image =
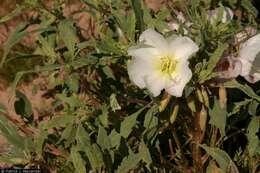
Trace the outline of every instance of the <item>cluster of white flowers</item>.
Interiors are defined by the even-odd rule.
[[[141,88],[147,88],[154,96],[158,96],[163,89],[169,94],[177,97],[181,97],[185,86],[189,82],[192,77],[192,72],[189,67],[189,58],[199,50],[198,45],[188,37],[173,35],[171,37],[165,38],[159,33],[152,29],[148,29],[140,35],[139,42],[140,42],[138,46],[129,48],[128,53],[132,58],[127,67],[129,76],[131,81]],[[227,59],[229,63],[229,67],[227,71],[225,71],[223,77],[230,78],[234,78],[240,75],[250,82],[255,82],[260,80],[260,67],[256,68],[257,64],[256,62],[260,61],[260,55],[258,56],[260,49],[260,34],[257,34],[243,43],[240,47],[238,57],[229,56]],[[229,22],[234,17],[231,9],[225,7],[224,10],[221,21],[224,23]],[[208,12],[208,20],[212,23],[216,19],[220,9],[216,9]],[[172,23],[173,29],[178,30],[179,25]],[[186,20],[182,17],[181,23]]]

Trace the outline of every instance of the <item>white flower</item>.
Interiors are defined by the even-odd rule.
[[[222,23],[225,23],[233,19],[233,13],[231,9],[227,7],[222,7],[224,8],[223,11],[222,17],[221,20]],[[217,18],[220,12],[221,12],[220,8],[217,8],[208,12],[208,21],[209,19],[210,23],[214,23],[215,20],[217,20]]]
[[[183,89],[192,77],[192,73],[188,66],[188,58],[193,54],[198,51],[198,47],[190,38],[186,37],[178,36],[174,35],[166,39],[159,33],[152,29],[148,29],[142,33],[139,40],[141,45],[137,47],[132,47],[128,50],[128,54],[132,56],[132,60],[128,64],[128,73],[130,78],[138,87],[143,88],[147,88],[154,96],[158,96],[164,88],[169,94],[178,97],[182,96]]]
[[[242,76],[248,81],[252,83],[254,83],[260,80],[260,54],[259,56],[260,50],[260,34],[258,34],[244,42],[246,43],[241,44],[238,57],[242,65],[240,75]]]

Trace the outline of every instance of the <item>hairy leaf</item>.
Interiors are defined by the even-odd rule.
[[[248,144],[248,148],[249,154],[251,157],[257,154],[257,151],[258,149],[258,153],[259,152],[260,144],[260,142],[258,136],[257,137],[256,132],[257,134],[260,128],[260,117],[254,116],[253,117],[250,122],[248,126],[247,133]]]
[[[4,53],[1,59],[0,66],[1,69],[3,65],[7,56],[9,53],[12,47],[20,41],[21,41],[21,40],[24,36],[28,35],[28,33],[25,29],[27,25],[26,23],[23,23],[19,24],[16,28],[10,35],[8,38],[8,39],[4,44],[3,49]]]
[[[132,129],[136,124],[136,120],[139,114],[143,111],[145,107],[141,109],[129,116],[125,118],[123,122],[121,123],[120,130],[120,135],[125,138],[127,138],[132,131]]]
[[[59,24],[58,28],[60,33],[60,37],[63,41],[68,49],[70,57],[70,60],[73,60],[75,55],[77,39],[76,34],[76,28],[72,25],[74,25],[73,21],[69,20],[62,20]]]
[[[224,87],[229,88],[234,88],[238,89],[242,91],[250,97],[258,101],[259,103],[260,101],[260,96],[257,95],[252,88],[245,84],[245,85],[240,84],[240,83],[235,80],[234,80],[224,83]]]
[[[81,173],[86,173],[86,170],[84,161],[81,156],[77,150],[77,149],[74,145],[71,149],[70,157],[71,157],[73,164],[75,168],[76,172]]]
[[[215,160],[223,171],[224,172],[230,172],[228,171],[232,169],[233,171],[233,173],[239,173],[237,169],[237,168],[234,163],[226,152],[218,148],[210,147],[209,147],[205,145],[201,145],[202,148]]]
[[[214,102],[214,104],[212,108],[209,109],[209,113],[210,119],[209,123],[217,127],[217,129],[218,127],[221,133],[221,136],[224,137],[225,135],[225,130],[227,114],[226,108],[222,108],[220,105],[219,100],[218,101],[215,97]]]
[[[0,114],[0,131],[1,131],[3,136],[7,139],[9,143],[22,150],[26,149],[25,148],[23,137],[18,133],[18,128],[11,122]]]

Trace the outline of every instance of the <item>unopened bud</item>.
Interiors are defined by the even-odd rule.
[[[202,104],[202,108],[199,114],[199,122],[201,131],[204,131],[206,126],[207,118],[207,112],[204,106]]]
[[[224,108],[226,106],[227,96],[226,88],[222,85],[219,87],[219,100],[221,108]]]
[[[172,95],[170,95],[166,92],[165,91],[162,99],[160,103],[159,110],[160,112],[164,111],[168,104],[170,100],[171,96]]]
[[[173,111],[170,117],[170,122],[172,125],[175,121],[179,111],[179,106],[180,105],[176,104],[173,109]]]

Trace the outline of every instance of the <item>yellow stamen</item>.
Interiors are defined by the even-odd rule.
[[[164,57],[160,58],[160,63],[159,68],[160,72],[164,75],[172,75],[172,73],[176,70],[177,62],[178,61],[174,60],[174,58],[170,56],[162,56]]]

